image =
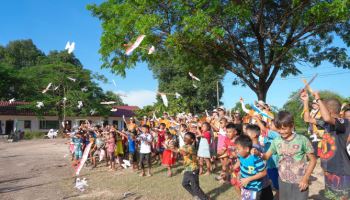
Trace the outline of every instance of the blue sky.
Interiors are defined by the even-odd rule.
[[[13,0],[9,1],[3,1],[0,10],[0,22],[1,26],[0,37],[0,45],[6,45],[10,40],[25,39],[32,39],[39,49],[47,53],[51,50],[63,50],[67,41],[73,41],[77,44],[74,53],[77,57],[87,69],[104,74],[111,81],[113,78],[117,84],[117,89],[112,83],[108,84],[100,84],[104,90],[112,90],[128,95],[122,99],[128,104],[141,106],[149,104],[155,101],[155,93],[157,90],[157,81],[153,78],[152,74],[148,69],[145,63],[138,64],[135,69],[127,70],[127,76],[123,78],[113,74],[109,70],[101,69],[100,55],[98,54],[100,37],[102,32],[99,20],[93,17],[86,9],[86,5],[90,3],[99,3],[103,1],[83,0],[57,0],[53,1],[43,0]],[[337,92],[349,98],[350,94],[350,70],[346,70],[332,67],[328,62],[316,69],[309,66],[300,67],[304,72],[303,76],[309,77],[318,72],[321,76],[314,81],[312,87],[318,90],[323,90],[325,89]],[[298,78],[288,77],[285,79],[277,78],[270,89],[268,95],[267,102],[280,107],[286,102],[291,92],[303,86],[303,82]],[[224,102],[225,107],[231,108],[236,103],[241,95],[248,102],[254,101],[256,98],[255,94],[248,88],[231,85],[235,75],[229,73],[224,80],[224,94],[221,100]],[[338,46],[345,46],[339,41],[335,41]],[[322,76],[322,74],[334,74],[329,76]]]

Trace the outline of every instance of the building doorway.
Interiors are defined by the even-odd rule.
[[[12,120],[7,120],[5,124],[5,134],[10,135],[14,128],[14,121]]]

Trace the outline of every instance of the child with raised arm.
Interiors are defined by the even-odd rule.
[[[321,167],[323,168],[325,175],[325,196],[330,199],[350,199],[350,156],[347,154],[346,147],[350,133],[350,121],[344,118],[340,118],[341,104],[338,99],[330,98],[325,100],[321,100],[319,92],[313,93],[316,102],[319,106],[323,121],[318,120],[316,121],[311,120],[311,123],[315,123],[324,127],[326,131],[323,135],[318,147],[318,155],[321,161]],[[308,100],[308,94],[304,92],[300,95],[305,107],[307,108]]]
[[[275,126],[278,130],[280,137],[274,139],[269,149],[265,154],[261,154],[264,160],[268,160],[273,154],[277,154],[279,159],[278,163],[279,177],[279,199],[307,200],[309,191],[308,189],[309,183],[309,179],[316,165],[316,159],[313,153],[313,149],[311,143],[305,136],[294,133],[294,119],[291,113],[284,111],[280,111],[274,119]]]

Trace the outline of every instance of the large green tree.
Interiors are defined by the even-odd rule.
[[[350,46],[350,5],[348,0],[336,0],[332,1],[318,0],[305,1],[295,0],[276,1],[272,0],[247,0],[237,1],[203,0],[186,1],[182,0],[162,1],[125,1],[109,0],[99,5],[89,5],[88,9],[102,21],[103,33],[101,39],[100,53],[103,61],[103,67],[110,68],[117,73],[124,75],[126,68],[134,67],[137,62],[144,61],[150,63],[155,59],[169,59],[148,54],[146,49],[153,45],[157,48],[156,54],[164,52],[171,52],[170,56],[177,58],[190,58],[185,61],[190,64],[200,60],[206,64],[202,66],[216,66],[236,75],[237,79],[233,83],[246,85],[254,91],[259,99],[265,100],[267,92],[276,77],[301,74],[296,63],[306,63],[318,67],[325,59],[338,67],[349,68],[350,60],[346,49],[334,45],[333,40],[335,36]],[[144,33],[146,37],[139,48],[130,56],[126,56],[124,44],[135,41],[135,37]]]

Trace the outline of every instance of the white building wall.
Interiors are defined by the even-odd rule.
[[[4,135],[4,133],[6,129],[6,121],[10,120],[15,122],[15,124],[17,120],[17,128],[22,130],[34,132],[40,131],[41,132],[46,132],[49,130],[41,129],[40,128],[40,120],[55,120],[59,121],[57,116],[46,116],[42,118],[39,119],[38,117],[34,116],[16,116],[4,115],[0,115],[0,119],[1,123],[0,125]],[[102,125],[103,121],[107,119],[100,117],[66,117],[66,120],[68,120],[72,121],[72,126],[77,125],[79,125],[79,121],[82,120],[88,120],[92,121],[93,124],[98,124]],[[108,120],[107,118],[109,124],[112,124],[114,120],[118,121],[118,128],[121,129],[123,128],[123,119],[120,117],[108,117]],[[31,128],[29,129],[24,129],[24,121],[25,121],[27,120],[31,121]]]

